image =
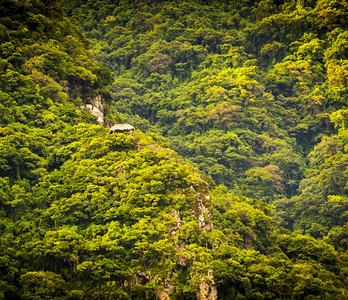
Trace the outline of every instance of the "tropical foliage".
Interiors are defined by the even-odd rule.
[[[0,299],[207,299],[347,299],[347,257],[348,121],[347,98],[347,4],[343,1],[320,0],[288,1],[107,1],[4,0],[0,5]],[[128,121],[138,128],[133,134],[110,134],[83,105],[93,102],[96,97],[104,103],[105,124]]]

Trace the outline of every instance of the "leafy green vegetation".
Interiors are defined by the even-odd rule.
[[[346,299],[347,257],[347,149],[347,23],[345,1],[189,1],[81,1],[7,0],[0,3],[0,219],[0,299],[316,299]],[[110,134],[85,107],[101,102],[105,125],[127,121],[138,128],[132,135],[125,133]]]
[[[326,236],[333,226],[343,226],[347,221],[345,216],[346,206],[340,208],[341,214],[330,212],[325,203],[331,202],[346,203],[347,162],[345,145],[347,141],[336,137],[338,128],[344,136],[347,105],[347,4],[341,1],[271,1],[219,1],[163,1],[159,2],[125,1],[118,3],[85,1],[82,5],[68,1],[67,11],[73,21],[83,29],[100,62],[111,69],[115,79],[110,91],[118,111],[127,114],[133,123],[144,130],[156,132],[167,137],[171,148],[195,164],[211,184],[224,184],[237,195],[241,194],[277,205],[277,214],[283,219],[282,224],[290,229],[320,237]],[[328,171],[323,161],[330,158],[333,165]],[[323,214],[323,221],[315,220],[315,214]],[[320,209],[312,206],[325,205]],[[311,217],[304,218],[310,212]]]
[[[345,14],[346,3],[338,1],[256,1],[252,2],[218,1],[163,1],[159,2],[125,1],[114,3],[107,1],[85,1],[82,5],[69,1],[67,5],[72,20],[82,27],[89,38],[100,62],[112,70],[115,80],[111,90],[115,105],[119,111],[135,116],[134,121],[140,128],[153,130],[167,137],[173,149],[197,164],[201,171],[212,177],[217,184],[222,183],[239,192],[269,200],[274,197],[295,195],[306,166],[306,156],[317,142],[320,135],[331,133],[329,114],[347,104],[347,38]],[[282,181],[265,193],[254,194],[254,187],[250,187],[248,178],[261,178],[262,184],[268,185],[266,175],[256,174],[262,172],[274,173]],[[150,122],[140,121],[137,116]]]

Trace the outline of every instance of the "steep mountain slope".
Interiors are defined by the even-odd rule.
[[[88,42],[64,15],[59,2],[34,0],[24,1],[7,0],[0,3],[0,58],[0,279],[0,299],[169,299],[272,299],[315,298],[345,299],[347,293],[345,285],[347,263],[345,254],[336,251],[333,246],[310,237],[291,233],[281,227],[273,217],[274,207],[262,201],[234,195],[222,185],[210,192],[207,184],[198,173],[197,169],[169,148],[164,138],[151,132],[145,134],[138,130],[133,134],[109,134],[108,129],[99,125],[96,117],[83,108],[97,103],[104,116],[104,124],[110,124],[128,117],[120,106],[120,112],[112,108],[108,85],[112,83],[111,71],[95,62],[93,51],[87,50]],[[339,152],[346,143],[344,116],[337,114],[332,116],[341,129],[334,142],[336,152],[327,152],[340,158]],[[124,96],[132,97],[132,90],[124,89]],[[314,159],[313,166],[322,164],[322,160]],[[235,133],[225,133],[231,139],[236,138]],[[317,152],[327,148],[318,146]],[[100,7],[111,9],[100,2]]]
[[[2,18],[1,63],[1,140],[0,144],[1,196],[1,298],[18,299],[40,299],[91,298],[126,294],[120,288],[125,280],[129,280],[129,289],[138,282],[137,276],[151,276],[137,270],[144,270],[149,273],[168,268],[168,257],[174,257],[177,251],[176,246],[181,239],[185,240],[185,230],[193,229],[198,232],[211,228],[211,200],[207,186],[190,166],[183,163],[173,152],[158,145],[164,143],[157,137],[144,136],[139,132],[133,136],[109,134],[107,129],[94,124],[96,119],[86,111],[79,109],[82,104],[92,102],[97,97],[107,102],[108,92],[105,86],[111,81],[110,72],[93,61],[93,54],[86,49],[86,42],[75,28],[64,17],[57,2],[29,1],[25,3],[9,1],[2,3],[1,9],[7,16]],[[109,120],[114,116],[107,114],[109,107],[105,104],[105,113]],[[184,225],[182,236],[178,234],[179,225]],[[138,287],[138,296],[146,292]],[[181,252],[185,249],[181,242]]]
[[[87,1],[66,3],[70,19],[83,29],[97,55],[97,59],[112,70],[115,80],[111,89],[114,105],[119,111],[132,116],[132,122],[142,129],[157,132],[167,137],[171,148],[197,165],[208,181],[226,185],[235,193],[277,204],[277,214],[283,225],[292,230],[311,234],[315,237],[325,237],[334,226],[346,226],[347,164],[346,139],[336,140],[337,129],[341,128],[341,136],[346,135],[346,126],[334,126],[339,115],[344,125],[347,121],[347,62],[348,56],[347,5],[345,1],[322,0],[318,1],[270,1],[134,1]],[[324,171],[328,164],[334,164],[329,171]]]
[[[99,61],[111,68],[116,79],[112,89],[113,98],[119,111],[139,116],[148,120],[156,130],[169,138],[174,149],[199,165],[201,170],[212,176],[216,182],[267,200],[280,195],[294,196],[306,164],[304,157],[311,150],[319,135],[330,131],[328,114],[347,104],[347,59],[346,4],[341,1],[323,1],[189,1],[119,1],[86,1],[74,8],[74,2],[67,3],[72,19],[85,30],[87,36],[92,39]],[[254,195],[254,188],[246,183],[258,176],[259,169],[268,175],[281,178],[279,185],[274,183],[270,190]],[[148,125],[139,121],[144,130]],[[280,167],[268,170],[274,165]]]

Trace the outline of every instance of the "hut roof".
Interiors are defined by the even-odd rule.
[[[117,124],[113,125],[110,129],[110,133],[114,132],[131,131],[135,130],[135,129],[132,125],[128,124]]]

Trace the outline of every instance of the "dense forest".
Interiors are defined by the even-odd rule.
[[[342,0],[245,0],[235,1],[209,0],[177,1],[153,0],[0,0],[0,299],[202,299],[348,299],[348,94],[348,3]],[[118,123],[130,123],[138,129],[133,133],[109,133],[109,127]]]

